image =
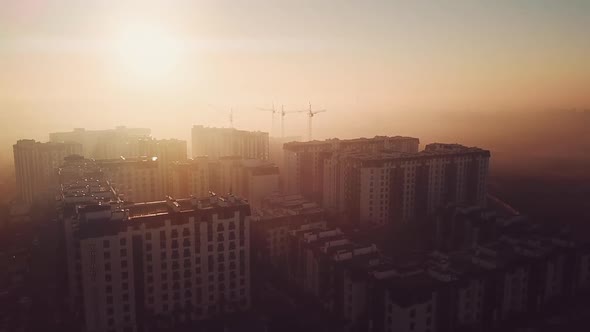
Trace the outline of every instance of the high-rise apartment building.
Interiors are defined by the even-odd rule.
[[[191,196],[200,197],[207,197],[212,190],[211,175],[212,170],[214,167],[209,166],[213,163],[206,157],[200,157],[180,162],[173,162],[170,169],[169,183],[170,189],[170,195],[174,197],[187,197]]]
[[[120,211],[104,205],[90,205],[77,208],[80,222],[80,255],[84,318],[87,331],[144,331],[148,322],[167,316],[172,322],[183,322],[208,318],[222,314],[247,310],[250,306],[249,205],[233,196],[225,198],[213,196],[202,200],[192,199],[177,200],[169,198],[165,201],[126,205]]]
[[[300,195],[292,195],[274,194],[263,199],[261,208],[251,218],[252,240],[252,249],[253,257],[260,265],[269,265],[275,267],[281,266],[284,268],[287,263],[287,258],[289,243],[289,233],[294,230],[309,229],[318,227],[327,228],[323,209],[317,203],[308,201]]]
[[[262,199],[270,195],[279,191],[279,169],[273,164],[265,160],[253,159],[245,159],[238,157],[223,157],[212,164],[214,168],[210,174],[215,180],[210,182],[216,185],[211,187],[213,191],[221,194],[230,193],[248,199],[252,209],[256,210],[261,207]]]
[[[284,168],[283,175],[284,179],[283,184],[286,193],[298,193],[316,201],[321,202],[323,197],[322,196],[324,172],[324,160],[336,152],[353,151],[366,152],[386,150],[412,153],[418,152],[419,144],[419,139],[415,138],[395,136],[396,137],[379,136],[372,138],[362,138],[345,140],[335,139],[331,139],[323,141],[299,142],[284,143]]]
[[[57,185],[57,169],[61,164],[66,156],[74,154],[80,154],[82,150],[81,145],[76,143],[43,143],[32,140],[20,140],[13,146],[15,169],[16,181],[19,199],[28,204],[32,203],[35,197],[49,193],[52,186]]]
[[[82,145],[82,155],[88,158],[101,159],[106,159],[119,158],[120,156],[129,157],[134,157],[141,156],[138,141],[142,139],[150,138],[151,130],[146,128],[129,128],[121,126],[114,129],[100,130],[87,130],[83,128],[76,128],[70,132],[66,132],[50,133],[50,142],[74,142]]]
[[[158,159],[159,176],[161,180],[162,191],[167,195],[171,195],[171,170],[173,162],[183,162],[187,160],[187,142],[183,140],[173,139],[158,139],[146,138],[137,141],[139,148],[139,154],[134,156],[144,156],[157,157]]]
[[[159,158],[155,157],[147,157],[127,158],[121,157],[117,159],[98,160],[97,163],[105,174],[105,176],[126,202],[141,202],[161,200],[166,196],[163,187],[164,178],[162,176]]]
[[[455,144],[442,144],[437,143],[427,145],[424,151],[417,153],[389,152],[343,152],[334,154],[324,161],[324,207],[330,212],[347,218],[349,222],[355,223],[361,227],[379,226],[388,223],[398,224],[414,219],[432,216],[438,207],[451,203],[466,203],[485,206],[488,168],[490,152],[477,148],[470,148]]]
[[[64,231],[65,257],[67,268],[66,278],[68,286],[66,294],[68,301],[73,324],[83,324],[84,317],[82,289],[82,275],[79,236],[81,220],[79,218],[78,209],[82,206],[112,207],[113,210],[120,211],[122,202],[117,193],[106,178],[99,165],[94,161],[78,156],[67,157],[65,162],[58,171],[60,187],[60,193],[58,201],[58,215]]]
[[[249,159],[258,159],[267,160],[269,157],[269,135],[265,132],[240,130],[233,128],[219,128],[205,127],[199,125],[192,128],[192,157],[207,156],[212,159],[216,159],[227,156],[238,156]]]

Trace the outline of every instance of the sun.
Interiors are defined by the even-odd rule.
[[[118,33],[113,44],[113,52],[118,63],[126,73],[136,76],[141,79],[160,79],[166,76],[173,74],[179,64],[183,51],[183,46],[180,40],[176,38],[173,33],[157,26],[141,24],[136,24],[127,26]]]

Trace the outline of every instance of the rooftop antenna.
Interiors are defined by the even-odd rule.
[[[228,115],[230,126],[230,128],[234,128],[234,112],[232,107],[231,109],[230,107],[229,112],[227,110],[223,109],[211,104],[208,104],[208,106],[216,111],[221,112],[229,114]]]

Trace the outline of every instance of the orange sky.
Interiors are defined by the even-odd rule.
[[[128,2],[123,6],[114,1],[0,1],[0,118],[4,139],[11,140],[23,136],[44,139],[48,132],[76,127],[98,128],[119,125],[152,127],[157,136],[187,138],[191,124],[227,125],[226,116],[212,110],[207,104],[236,108],[236,125],[243,128],[270,130],[270,117],[254,108],[284,103],[291,109],[305,108],[308,102],[330,111],[315,118],[319,138],[341,124],[350,126],[376,119],[395,121],[396,112],[467,110],[472,111],[525,111],[572,108],[590,108],[590,1],[455,1],[444,4],[438,1],[156,1]],[[184,48],[174,68],[156,79],[147,79],[128,71],[124,64],[113,56],[112,43],[131,21],[164,31]],[[294,114],[286,132],[291,135],[305,135],[305,118]]]

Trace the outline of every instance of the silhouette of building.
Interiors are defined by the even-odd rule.
[[[74,154],[80,154],[82,150],[81,145],[76,143],[54,143],[50,142],[46,143],[37,142],[34,140],[19,140],[13,147],[17,189],[19,199],[28,204],[32,203],[35,197],[44,196],[51,193],[52,187],[57,186],[57,169],[61,164],[66,156]]]
[[[126,202],[143,202],[161,200],[166,196],[163,187],[164,178],[163,178],[159,159],[156,157],[147,157],[127,158],[122,157],[115,159],[97,160],[97,163],[105,174],[105,176]]]
[[[490,152],[477,148],[469,148],[454,144],[448,145],[436,143],[427,145],[424,151],[414,153],[374,151],[365,152],[349,151],[335,153],[325,158],[323,180],[324,196],[323,205],[329,213],[335,214],[360,227],[376,226],[391,223],[397,224],[434,215],[438,208],[449,203],[460,202],[485,206],[487,178]]]
[[[73,323],[81,326],[84,320],[81,261],[79,240],[80,222],[78,208],[87,205],[111,206],[115,209],[120,209],[122,202],[119,198],[118,194],[106,178],[100,167],[94,160],[86,159],[80,156],[69,156],[59,169],[58,173],[60,186],[60,194],[57,200],[57,215],[63,227],[66,269],[65,277],[67,281],[67,290],[65,294]]]
[[[252,247],[253,257],[258,263],[285,269],[287,262],[289,239],[289,232],[294,230],[307,229],[318,227],[326,228],[327,224],[325,218],[323,209],[316,203],[309,201],[298,195],[273,194],[262,200],[262,206],[251,218],[252,240]]]
[[[187,197],[191,196],[200,197],[207,197],[212,189],[213,184],[211,172],[213,172],[214,166],[209,166],[213,163],[206,157],[199,157],[181,162],[173,162],[171,166],[169,182],[170,180],[170,194],[174,197]]]
[[[279,169],[283,171],[285,168],[284,164],[285,160],[284,150],[283,147],[285,143],[294,142],[299,142],[303,139],[297,135],[292,137],[269,137],[269,160],[280,168]],[[284,185],[285,180],[283,172],[280,178],[281,184],[281,188],[284,192],[285,183]]]
[[[258,159],[267,160],[269,157],[269,135],[265,132],[240,130],[233,128],[220,128],[206,127],[198,125],[192,127],[192,157],[207,156],[212,159],[216,159],[227,156],[237,156],[248,159]]]
[[[172,163],[175,162],[183,162],[187,160],[187,142],[183,140],[173,139],[162,139],[142,138],[137,141],[139,148],[138,154],[128,156],[131,157],[145,156],[152,157],[157,157],[158,159],[159,176],[161,180],[162,192],[167,195],[173,194],[170,182]],[[178,197],[187,197],[185,196],[175,196]]]
[[[100,130],[87,130],[83,128],[76,128],[70,132],[66,132],[50,133],[50,142],[73,142],[81,144],[83,150],[80,154],[87,158],[102,159],[108,159],[119,158],[120,156],[129,157],[143,156],[140,151],[139,140],[143,139],[150,138],[151,130],[146,128],[128,128],[123,126],[119,126],[114,129]]]
[[[410,153],[418,151],[419,143],[419,139],[415,138],[398,136],[394,137],[381,136],[377,136],[373,138],[363,138],[344,140],[336,139],[332,139],[321,141],[299,142],[290,142],[284,144],[284,187],[286,193],[294,194],[298,193],[316,201],[321,202],[323,197],[322,193],[323,189],[324,173],[324,161],[334,153],[348,151],[360,151],[365,152],[378,151],[386,149],[394,151],[406,152]]]
[[[212,183],[212,191],[223,194],[230,193],[248,199],[253,210],[259,209],[263,198],[279,191],[279,169],[273,164],[267,161],[256,159],[244,159],[240,157],[222,157],[212,163],[213,168],[210,174],[214,179],[209,183]]]

